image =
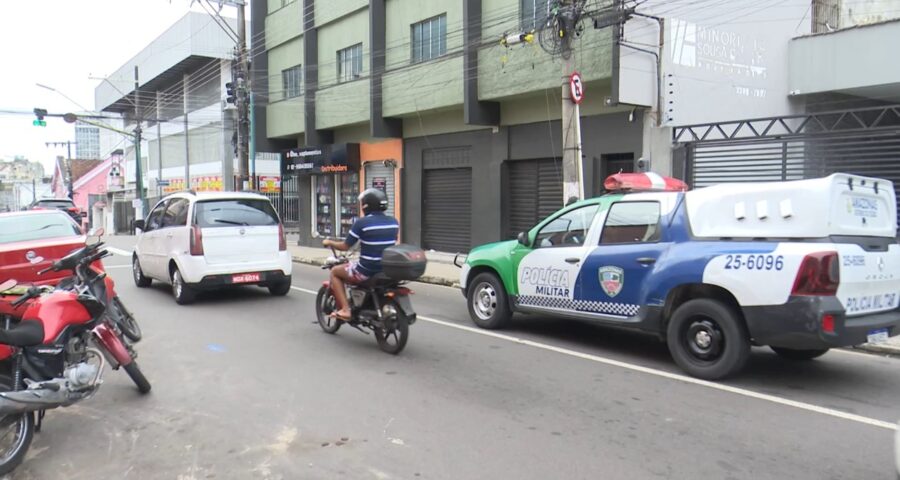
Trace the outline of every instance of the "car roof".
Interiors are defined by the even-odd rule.
[[[254,192],[199,192],[195,193],[187,192],[178,192],[170,195],[164,198],[182,198],[191,199],[199,201],[208,200],[231,199],[259,199],[268,200],[268,197]]]
[[[5,212],[0,214],[0,218],[5,217],[19,216],[34,215],[61,215],[64,217],[68,218],[67,214],[59,210],[23,210],[25,211]]]
[[[72,199],[66,198],[40,198],[42,199],[38,199],[35,203],[39,203],[45,201],[50,201],[59,202],[61,201],[70,202],[74,203]]]

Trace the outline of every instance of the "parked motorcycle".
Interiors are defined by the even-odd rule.
[[[382,272],[358,285],[347,285],[347,297],[351,311],[350,321],[337,320],[332,314],[337,308],[335,298],[329,281],[324,281],[318,292],[316,303],[317,322],[324,332],[331,334],[336,333],[344,323],[369,335],[368,329],[373,332],[381,350],[391,354],[398,354],[403,350],[408,340],[409,328],[416,320],[416,314],[412,307],[410,296],[413,292],[405,286],[406,282],[420,277],[425,272],[426,260],[423,250],[403,244],[385,249],[382,258]],[[340,255],[332,248],[332,255],[322,268],[328,270],[350,262],[350,255]]]
[[[106,275],[89,266],[108,254],[99,242],[74,251],[56,262],[45,271],[73,270],[75,274],[70,288],[29,287],[27,292],[12,303],[14,307],[26,306],[21,321],[13,325],[10,316],[5,319],[5,328],[0,330],[0,360],[9,373],[0,375],[0,475],[10,472],[21,463],[30,445],[34,432],[39,431],[46,410],[70,405],[93,396],[99,388],[105,364],[109,362],[115,370],[123,366],[142,394],[149,392],[151,386],[134,360],[133,353],[114,328],[107,314]],[[8,291],[17,284],[13,279],[0,285],[0,292]]]

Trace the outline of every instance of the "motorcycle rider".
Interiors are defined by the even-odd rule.
[[[387,196],[381,189],[369,188],[361,193],[358,198],[364,216],[353,224],[346,239],[342,241],[327,239],[323,240],[323,246],[333,248],[340,251],[346,251],[353,247],[358,241],[361,245],[359,259],[344,265],[339,265],[331,270],[330,285],[336,301],[338,310],[331,315],[340,320],[349,320],[351,315],[346,295],[345,283],[358,284],[381,272],[381,258],[383,250],[398,243],[399,224],[395,218],[384,213],[388,204]]]

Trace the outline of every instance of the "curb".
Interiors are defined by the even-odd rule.
[[[851,350],[861,350],[870,353],[881,354],[896,355],[900,356],[900,346],[888,344],[864,344],[848,348]]]
[[[456,288],[460,286],[458,281],[452,280],[446,278],[426,275],[425,275],[414,281],[420,283],[424,283],[449,287]],[[292,261],[296,263],[317,266],[321,266],[325,263],[323,259],[302,257],[292,257]]]

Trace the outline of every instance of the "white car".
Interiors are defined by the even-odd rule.
[[[900,425],[898,425],[898,429],[895,432],[895,464],[897,479],[900,480]]]
[[[239,284],[266,286],[276,296],[286,295],[291,287],[292,259],[286,247],[283,226],[275,209],[267,198],[255,193],[234,192],[186,193],[168,195],[156,204],[145,220],[135,220],[135,227],[140,231],[133,256],[133,277],[137,287],[147,287],[155,280],[171,283],[176,303],[185,304],[193,301],[198,291]]]

